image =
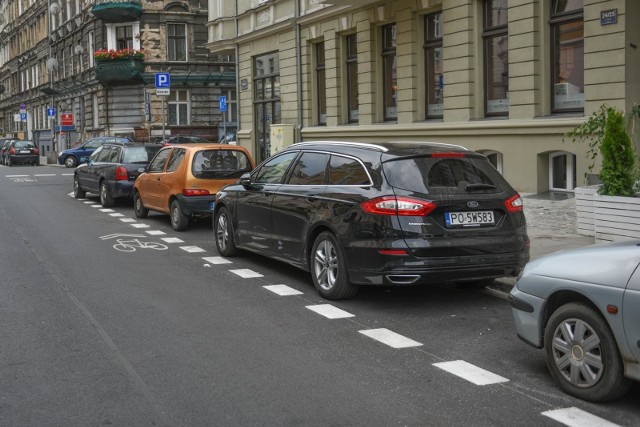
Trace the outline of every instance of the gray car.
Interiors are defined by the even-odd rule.
[[[552,376],[567,393],[588,401],[601,402],[615,399],[623,395],[629,388],[634,380],[640,381],[640,267],[640,240],[590,246],[574,250],[558,252],[529,262],[519,277],[509,297],[518,337],[532,346],[545,349],[547,363]]]

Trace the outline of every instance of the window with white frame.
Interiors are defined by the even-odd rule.
[[[167,24],[167,59],[170,61],[187,61],[186,35],[186,24]]]
[[[346,51],[346,76],[347,98],[348,120],[349,123],[357,123],[359,115],[358,84],[358,73],[357,50],[357,36],[355,33],[345,37]]]
[[[168,98],[168,125],[189,125],[189,94],[187,90],[172,90]]]
[[[326,79],[325,72],[326,68],[325,57],[325,45],[323,41],[315,45],[316,61],[315,67],[316,71],[317,111],[317,119],[319,125],[326,125],[327,112],[326,107]]]
[[[442,12],[426,15],[424,21],[425,37],[424,48],[425,66],[426,118],[443,118],[443,112],[444,79],[443,68],[443,47]]]
[[[107,32],[107,50],[133,49],[140,50],[140,41],[139,37],[134,37],[134,35],[139,34],[140,22],[133,22],[129,23],[106,24]],[[95,37],[93,37],[93,41],[95,41]]]
[[[509,110],[508,93],[508,37],[507,0],[485,0],[484,7],[483,29],[484,51],[485,110],[485,115],[507,115]]]
[[[382,27],[382,52],[383,74],[383,83],[384,121],[397,120],[397,68],[396,45],[396,24],[391,24]]]

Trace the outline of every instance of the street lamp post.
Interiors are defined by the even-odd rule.
[[[51,90],[51,108],[55,108],[54,101],[53,81],[54,75],[54,71],[56,71],[58,67],[58,61],[53,55],[53,42],[52,38],[53,30],[53,15],[58,15],[60,12],[60,6],[54,1],[48,0],[48,7],[49,15],[48,13],[49,33],[49,58],[47,61],[46,66],[49,73],[49,86]],[[57,155],[57,148],[55,134],[55,128],[56,118],[59,112],[56,111],[56,113],[51,119],[51,134],[52,148],[55,158]]]

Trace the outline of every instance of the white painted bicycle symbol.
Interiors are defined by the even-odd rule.
[[[168,246],[161,243],[139,240],[145,235],[113,234],[112,235],[102,236],[100,238],[101,240],[116,239],[117,243],[113,245],[113,248],[119,251],[128,252],[134,252],[138,249],[168,250]]]

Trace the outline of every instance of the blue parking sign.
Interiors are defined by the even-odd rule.
[[[219,108],[221,112],[225,112],[227,109],[227,97],[225,96],[220,96],[219,99]]]
[[[20,113],[20,117],[21,121],[26,121],[27,119],[27,113]]]
[[[170,88],[170,74],[168,73],[156,73],[155,76],[155,82],[156,88]]]

